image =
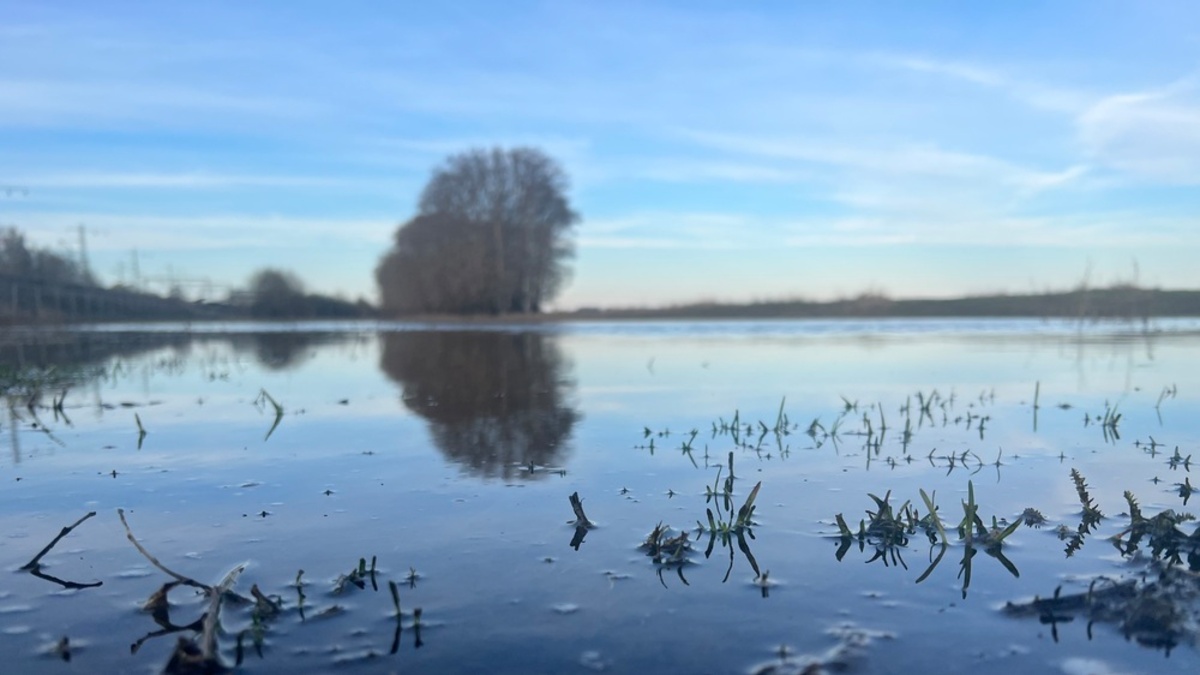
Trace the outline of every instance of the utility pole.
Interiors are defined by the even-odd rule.
[[[79,251],[80,259],[79,264],[83,275],[85,279],[92,279],[86,244],[86,226],[81,223],[78,227]]]

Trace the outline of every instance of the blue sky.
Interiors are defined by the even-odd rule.
[[[294,270],[316,291],[374,298],[373,268],[434,168],[446,155],[474,147],[534,145],[558,159],[572,178],[571,201],[581,215],[573,280],[556,304],[561,307],[667,304],[692,300],[823,299],[880,290],[899,297],[1033,291],[1132,280],[1170,288],[1200,285],[1200,2],[835,3],[831,2],[465,2],[443,3],[277,2],[225,3],[7,2],[0,3],[0,184],[29,190],[0,196],[0,225],[18,225],[37,243],[74,252],[79,224],[86,225],[91,266],[105,282],[131,281],[134,249],[143,279],[210,280],[214,294],[268,265]]]

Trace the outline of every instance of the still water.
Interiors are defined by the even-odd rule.
[[[241,672],[617,673],[1196,672],[1199,602],[1196,523],[1186,521],[1193,453],[1200,464],[1200,322],[1081,325],[1030,321],[832,321],[824,322],[598,323],[492,327],[386,324],[112,326],[67,332],[9,333],[0,342],[6,409],[0,427],[0,650],[8,673],[162,673],[181,636],[199,641],[205,611],[220,616],[219,658]],[[220,602],[187,585],[174,586],[156,614],[144,605],[176,575],[212,587],[241,565],[244,569]],[[1145,518],[1167,513],[1133,551],[1128,490]],[[569,496],[577,493],[593,529],[579,529]],[[22,569],[63,530],[89,513],[34,566]],[[945,533],[933,527],[922,491],[937,505]],[[970,503],[981,527],[958,530]],[[1031,522],[994,541],[1025,512]]]

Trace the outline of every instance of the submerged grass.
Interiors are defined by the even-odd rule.
[[[220,642],[230,626],[245,622],[246,627],[233,634],[235,666],[242,666],[248,642],[260,658],[264,656],[263,648],[272,623],[292,609],[281,596],[265,594],[256,583],[251,586],[248,597],[233,591],[236,583],[247,567],[246,563],[234,565],[216,584],[207,584],[170,569],[145,548],[134,535],[123,509],[118,509],[118,515],[130,543],[155,567],[171,578],[148,597],[143,606],[160,628],[148,633],[130,646],[135,655],[148,640],[171,634],[181,634],[162,672],[168,675],[191,675],[229,672],[230,667],[223,658]],[[206,607],[200,617],[188,623],[177,623],[170,617],[175,608],[169,600],[170,591],[180,586],[190,586],[203,593],[207,599]],[[369,581],[372,591],[379,591],[377,560],[373,555],[369,564],[363,556],[348,574],[340,574],[333,584],[329,594],[338,596],[352,586],[365,591]],[[393,580],[387,580],[397,622],[390,653],[398,650],[403,617],[397,583]],[[300,569],[291,585],[298,591],[294,609],[301,623],[307,619],[304,571]],[[95,513],[90,513],[64,530],[26,566],[36,575],[40,559],[63,537]],[[421,608],[413,610],[414,645],[419,648],[423,644],[420,632]],[[319,611],[317,616],[329,616],[345,611],[338,604]],[[406,580],[415,585],[416,572],[412,567]],[[78,588],[98,587],[98,583],[72,586]],[[240,619],[228,615],[238,611]]]
[[[264,388],[254,400],[254,404],[261,409],[268,404],[272,407],[274,414],[273,422],[271,426],[264,437],[264,441],[268,440],[279,425],[284,415],[284,407],[272,397]]]
[[[1068,542],[1065,549],[1067,557],[1073,556],[1083,545],[1086,538],[1099,524],[1103,520],[1104,516],[1090,494],[1089,489],[1083,476],[1077,469],[1071,468],[1070,475],[1075,487],[1082,510],[1080,522],[1074,533],[1067,537]]]
[[[147,432],[142,423],[139,414],[135,412],[134,416],[138,432],[137,445],[137,449],[141,451],[146,435],[147,437]]]
[[[1193,571],[1200,571],[1200,525],[1189,534],[1181,529],[1182,524],[1197,520],[1191,513],[1178,513],[1172,509],[1167,509],[1151,517],[1144,515],[1135,496],[1129,491],[1125,491],[1124,496],[1129,508],[1130,524],[1112,538],[1113,545],[1125,556],[1129,557],[1137,553],[1144,538],[1152,558],[1174,565],[1186,564]]]
[[[1129,524],[1109,540],[1124,558],[1134,559],[1145,551],[1152,561],[1147,571],[1126,579],[1100,577],[1092,580],[1085,592],[1064,595],[1060,585],[1049,599],[1035,597],[1032,601],[1006,604],[1005,613],[1017,616],[1036,616],[1041,624],[1050,624],[1053,640],[1058,641],[1058,625],[1082,617],[1086,619],[1086,633],[1091,640],[1093,623],[1110,623],[1116,625],[1124,636],[1146,646],[1170,651],[1182,642],[1200,643],[1200,609],[1196,604],[1200,597],[1200,525],[1187,532],[1183,525],[1195,522],[1195,515],[1168,509],[1147,517],[1133,492],[1126,490],[1123,495],[1128,507]],[[1082,475],[1074,468],[1070,473],[1082,507],[1081,522],[1067,548],[1068,557],[1083,547],[1084,537],[1104,518]]]
[[[638,547],[658,565],[660,582],[664,567],[674,568],[682,581],[688,585],[682,567],[690,562],[690,557],[694,552],[693,543],[698,542],[707,535],[708,540],[704,555],[706,559],[711,557],[718,543],[729,550],[729,562],[722,582],[728,582],[736,559],[734,545],[742,553],[754,572],[755,583],[761,588],[765,598],[768,582],[750,548],[747,538],[754,539],[753,532],[755,505],[762,483],[756,483],[740,506],[735,511],[734,490],[736,478],[734,471],[734,452],[728,454],[728,473],[721,479],[726,467],[718,466],[713,485],[705,485],[706,521],[697,520],[694,541],[689,531],[675,531],[660,521]]]
[[[891,491],[883,497],[867,494],[875,503],[875,510],[866,510],[867,518],[861,521],[857,533],[850,529],[841,513],[835,515],[840,543],[835,556],[840,562],[856,541],[861,552],[868,544],[874,548],[874,555],[867,562],[882,561],[885,566],[896,566],[908,569],[901,552],[909,546],[911,536],[921,530],[925,533],[931,546],[938,549],[937,555],[915,582],[920,583],[929,577],[943,559],[952,544],[933,497],[922,489],[919,493],[927,511],[923,517],[907,500],[897,509],[890,504]],[[1004,524],[994,516],[988,526],[980,515],[973,483],[968,481],[966,500],[962,501],[963,517],[954,527],[958,541],[963,547],[959,576],[962,580],[962,593],[965,598],[971,583],[973,559],[978,550],[982,550],[997,561],[1016,578],[1020,572],[1002,551],[1003,543],[1023,523],[1022,518]]]

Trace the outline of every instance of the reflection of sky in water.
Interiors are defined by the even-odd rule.
[[[331,600],[321,590],[365,555],[398,580],[414,565],[426,578],[410,594],[431,621],[422,651],[396,654],[397,667],[469,671],[483,663],[517,672],[571,670],[593,650],[615,670],[743,671],[782,644],[813,654],[831,646],[824,630],[841,619],[900,634],[900,640],[875,644],[866,655],[903,671],[924,668],[1001,672],[1027,667],[1045,671],[1070,658],[1107,659],[1116,670],[1184,670],[1194,650],[1172,659],[1125,643],[1111,626],[1095,628],[1102,638],[1088,642],[1083,627],[1063,627],[1058,645],[1035,623],[1002,618],[993,609],[1007,600],[1048,594],[1074,576],[1130,571],[1104,538],[1121,530],[1124,489],[1132,489],[1147,512],[1184,507],[1172,486],[1189,473],[1166,462],[1176,444],[1186,456],[1197,449],[1198,336],[1187,331],[1135,339],[1039,328],[1037,336],[910,322],[864,333],[827,321],[808,331],[805,324],[581,325],[529,334],[518,330],[338,336],[265,340],[250,334],[204,334],[188,345],[162,346],[105,360],[108,378],[73,388],[65,401],[70,427],[38,411],[62,445],[22,422],[14,459],[8,420],[3,421],[0,560],[12,571],[87,509],[100,512],[46,557],[53,573],[105,581],[104,588],[60,594],[47,583],[14,573],[0,598],[0,649],[31,660],[39,640],[65,632],[91,644],[76,659],[143,670],[159,664],[173,640],[151,643],[133,660],[126,646],[153,626],[132,609],[163,581],[125,540],[114,510],[124,506],[140,539],[168,565],[210,582],[243,559],[252,563],[243,582],[289,598],[296,569],[305,568],[314,604],[346,604],[345,617],[310,626],[285,617],[274,630],[274,649],[256,668],[322,670],[334,657],[325,650],[352,634],[347,651],[386,650],[391,638],[387,590]],[[886,568],[855,549],[836,562],[834,513],[857,525],[874,494],[919,502],[918,489],[935,492],[947,519],[956,519],[970,479],[985,517],[1010,517],[1033,505],[1052,521],[1045,529],[1019,529],[1005,549],[1022,574],[1015,579],[994,560],[977,555],[970,592],[964,601],[954,552],[922,585],[913,583],[930,559],[918,540],[904,553],[909,570]],[[734,445],[711,428],[720,419],[773,425],[783,396],[793,433],[735,453],[738,500],[761,479],[753,554],[778,585],[764,601],[740,551],[727,584],[728,548],[685,568],[687,586],[671,571],[660,580],[637,545],[659,520],[681,529],[705,518],[704,492]],[[1079,505],[1068,471],[1080,469],[1107,518],[1074,560],[1066,560],[1052,526],[1077,524]],[[935,390],[956,402],[915,429],[906,460],[900,444],[906,399],[917,426],[915,393]],[[573,552],[567,496],[576,490],[599,527]],[[843,409],[843,396],[860,404],[819,447],[803,432],[815,418],[829,430]],[[863,412],[879,427],[879,403],[889,428],[878,453],[864,448]],[[1095,421],[1109,403],[1121,411],[1120,440],[1108,441]],[[267,441],[274,411],[253,402],[263,388],[285,407],[285,418]],[[954,420],[967,415],[988,417],[982,436]],[[1154,458],[1137,445],[1151,438],[1165,445]],[[1033,429],[1032,397],[1040,381],[1038,430]],[[679,449],[693,427],[698,430],[690,457]],[[138,451],[135,411],[149,432]],[[1170,384],[1179,392],[1154,410],[1160,394]],[[970,467],[947,461],[967,451]],[[296,644],[320,646],[299,656]],[[945,653],[949,638],[963,650]],[[53,670],[42,658],[30,668]]]

